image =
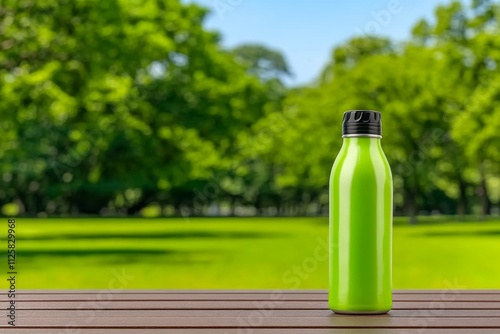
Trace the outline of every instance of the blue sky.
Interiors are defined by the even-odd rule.
[[[422,17],[432,18],[435,6],[450,2],[446,0],[347,0],[343,1],[337,0],[186,0],[186,2],[195,2],[211,9],[212,13],[206,23],[207,28],[218,31],[222,34],[224,47],[231,47],[244,43],[258,43],[275,48],[284,54],[295,76],[288,83],[294,85],[310,82],[316,77],[329,59],[333,47],[360,33],[375,32],[399,41],[408,37],[414,23]]]

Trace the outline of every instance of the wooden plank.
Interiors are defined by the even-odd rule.
[[[190,294],[192,293],[180,294],[163,293],[153,294],[128,294],[108,292],[105,291],[101,293],[71,294],[56,294],[52,295],[40,294],[16,294],[16,300],[20,301],[85,301],[91,299],[96,300],[109,300],[107,299],[132,301],[139,300],[188,301],[200,301],[204,300],[209,301],[228,301],[232,300],[249,301],[281,300],[296,301],[323,301],[328,299],[327,294],[316,294],[312,295],[304,294],[265,293],[245,294],[233,293],[235,294]],[[8,300],[5,294],[0,300]],[[500,301],[500,297],[497,299]]]
[[[178,289],[172,290],[166,289],[162,290],[148,289],[149,290],[126,289],[122,290],[104,289],[83,289],[72,290],[44,289],[20,289],[16,292],[20,294],[87,294],[89,293],[94,294],[103,291],[111,291],[123,294],[156,294],[160,293],[179,294],[215,294],[220,295],[237,293],[238,294],[272,293],[277,292],[288,294],[323,294],[327,293],[327,290],[293,290],[267,289],[231,290],[195,290],[197,289],[187,290]]]
[[[65,310],[22,310],[17,310],[17,315],[19,318],[44,317],[60,318],[71,317],[79,317],[83,318],[94,317],[142,317],[144,318],[151,317],[246,317],[254,315],[255,310],[73,310],[69,309]],[[393,317],[411,317],[415,318],[428,317],[470,317],[487,318],[500,317],[500,310],[392,310],[389,314]],[[331,317],[333,313],[329,310],[272,310],[271,315],[277,317]]]
[[[204,300],[198,301],[146,301],[142,300],[138,301],[110,300],[66,301],[32,301],[18,302],[17,309],[33,310],[36,309],[72,309],[76,310],[81,309],[124,309],[128,310],[141,309],[160,310],[193,309],[220,310],[243,309],[287,309],[306,310],[310,309],[327,310],[328,306],[327,301],[285,301],[281,300],[273,301],[208,301]],[[404,310],[427,309],[431,310],[452,309],[491,309],[500,310],[500,301],[494,302],[488,301],[458,302],[436,302],[422,301],[406,302],[393,302],[393,310]],[[2,302],[0,306],[5,308],[8,302]]]
[[[388,315],[380,316],[339,316],[333,315],[329,317],[279,317],[265,316],[256,312],[256,315],[248,318],[227,317],[223,318],[201,317],[124,317],[102,318],[98,317],[82,318],[67,317],[63,319],[59,318],[29,318],[16,320],[16,327],[30,327],[41,328],[46,327],[55,328],[78,327],[144,328],[249,328],[253,327],[268,328],[400,328],[496,328],[500,329],[500,318],[491,318],[487,319],[470,317],[452,318],[443,318],[431,317],[419,319],[400,317],[392,317]],[[0,327],[7,327],[10,325],[3,323]]]
[[[38,334],[472,334],[499,334],[498,329],[474,329],[472,333],[470,329],[432,329],[428,328],[424,330],[420,328],[418,329],[273,329],[253,328],[246,331],[245,330],[233,328],[229,329],[183,329],[179,328],[175,329],[147,329],[143,328],[135,329],[123,329],[125,328],[115,329],[111,328],[101,329],[82,328],[74,329],[35,329],[17,328],[12,330],[2,329],[3,333]]]
[[[470,293],[466,294],[462,294],[459,292],[445,292],[440,294],[431,294],[427,293],[417,294],[397,294],[393,295],[393,300],[396,301],[500,301],[500,294],[474,294]]]
[[[456,291],[452,290],[394,291],[394,308],[388,315],[374,316],[351,316],[337,315],[328,310],[326,290],[281,291],[277,290],[220,291],[136,290],[112,291],[80,290],[32,291],[24,290],[17,294],[16,332],[25,333],[89,334],[104,333],[120,334],[165,333],[191,334],[195,333],[220,334],[276,334],[377,333],[404,334],[423,333],[427,334],[476,333],[485,334],[500,333],[500,290],[472,290]],[[12,332],[6,321],[0,327],[0,334]],[[7,304],[6,294],[1,294],[0,307],[5,309]]]
[[[274,293],[264,293],[262,292],[251,294],[236,293],[216,294],[197,293],[173,294],[169,292],[160,292],[156,294],[139,294],[117,293],[106,291],[98,293],[56,294],[16,294],[16,300],[20,301],[76,301],[99,300],[116,300],[131,301],[136,300],[181,301],[185,300],[198,301],[204,300],[211,301],[224,300],[255,301],[276,300],[299,301],[322,301],[327,300],[328,296],[326,293],[318,294],[298,294],[282,293],[278,292]],[[448,293],[393,294],[393,301],[500,301],[500,294],[463,294],[450,292]],[[7,301],[7,295],[3,294],[0,299],[0,301]]]

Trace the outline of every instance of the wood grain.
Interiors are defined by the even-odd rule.
[[[6,314],[8,303],[6,294],[0,295],[0,307],[5,310],[0,329],[0,333],[86,334],[109,333],[113,334],[168,333],[191,334],[195,333],[218,334],[282,334],[370,333],[407,334],[422,333],[428,334],[475,333],[483,334],[500,333],[500,290],[397,290],[393,292],[394,308],[388,315],[370,316],[350,316],[333,314],[328,308],[326,290],[277,291],[265,290],[234,291],[128,290],[124,291],[94,290],[63,291],[35,290],[21,290],[16,293],[16,328],[8,327]]]

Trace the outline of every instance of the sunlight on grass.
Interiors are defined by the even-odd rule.
[[[124,288],[246,289],[259,288],[301,289],[310,288],[327,288],[328,262],[324,256],[318,257],[319,252],[325,252],[328,231],[327,218],[201,218],[185,220],[181,219],[21,219],[17,219],[19,288],[68,289],[107,288],[116,273],[124,272],[131,277]],[[394,288],[444,288],[450,286],[465,288],[500,288],[500,268],[497,264],[500,257],[500,221],[458,223],[449,220],[441,223],[410,226],[398,222],[394,228],[393,275]],[[5,238],[1,244],[5,249]]]

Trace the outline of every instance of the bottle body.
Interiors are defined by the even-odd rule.
[[[334,163],[330,178],[330,194],[329,239],[330,244],[329,281],[329,306],[334,312],[356,314],[378,314],[388,312],[392,306],[392,204],[393,198],[392,177],[389,165],[381,146],[380,139],[367,136],[344,138],[342,147]]]

